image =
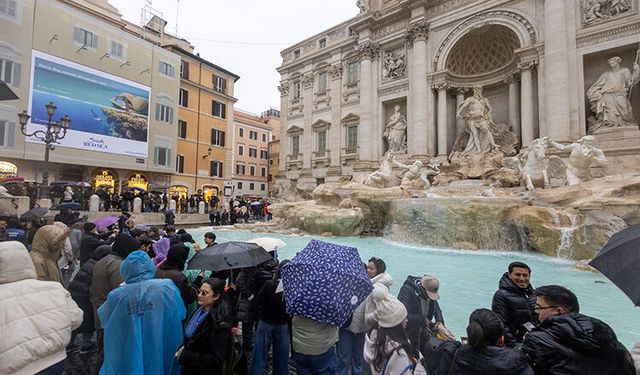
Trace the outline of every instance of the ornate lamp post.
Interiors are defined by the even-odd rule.
[[[49,199],[49,184],[48,180],[49,172],[49,152],[55,149],[54,144],[65,137],[67,131],[70,126],[71,120],[66,114],[56,122],[52,120],[57,108],[52,101],[45,106],[48,117],[48,121],[46,127],[46,131],[42,130],[37,130],[32,133],[27,133],[26,125],[31,117],[25,109],[22,113],[18,114],[21,132],[27,137],[33,137],[45,143],[45,150],[42,177],[42,184],[40,188],[39,195],[40,199]]]

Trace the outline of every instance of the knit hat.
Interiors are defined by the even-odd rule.
[[[436,277],[431,275],[426,274],[421,277],[421,285],[425,290],[428,296],[431,300],[438,301],[440,298],[438,291],[439,289],[439,281]]]
[[[375,303],[379,326],[385,328],[392,328],[402,323],[407,318],[407,310],[403,303],[389,293],[388,289],[385,287],[375,287],[372,293],[372,297]]]

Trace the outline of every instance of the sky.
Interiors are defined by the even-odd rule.
[[[276,69],[282,62],[280,51],[309,37],[356,16],[358,12],[355,0],[152,0],[152,7],[161,13],[163,18],[168,22],[165,32],[176,35],[176,19],[177,21],[177,35],[189,41],[201,57],[241,77],[235,84],[235,96],[238,100],[234,108],[258,114],[272,107],[280,109],[280,96],[277,89],[280,79]],[[118,8],[124,19],[137,24],[141,22],[141,9],[146,5],[146,0],[109,0],[109,3]]]

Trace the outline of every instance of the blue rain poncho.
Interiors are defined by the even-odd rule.
[[[134,251],[121,263],[120,272],[126,283],[110,292],[106,301],[97,311],[104,329],[104,349],[105,361],[100,371],[101,375],[141,374],[166,375],[172,374],[180,375],[180,367],[175,359],[175,354],[183,342],[182,321],[185,317],[186,311],[179,292],[172,281],[168,279],[153,279],[156,270],[154,264],[144,251]]]

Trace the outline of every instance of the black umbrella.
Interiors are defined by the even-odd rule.
[[[1,81],[0,82],[0,101],[11,100],[15,100],[20,98],[9,88],[5,82]]]
[[[72,186],[76,185],[76,182],[72,181],[54,181],[50,183],[50,186]]]
[[[227,242],[202,249],[194,255],[188,264],[188,269],[219,271],[257,266],[258,265],[273,258],[264,248],[254,243],[240,242]]]
[[[640,306],[640,272],[637,271],[640,269],[640,225],[635,225],[613,235],[605,245],[600,250],[594,259],[588,263],[595,268],[608,278],[630,298],[636,306]]]
[[[25,222],[34,221],[42,218],[48,211],[48,209],[43,207],[36,207],[26,212],[20,216],[20,220]]]
[[[54,210],[64,210],[66,209],[77,210],[81,209],[81,204],[79,203],[73,202],[69,202],[67,203],[61,203],[57,206],[54,208],[51,209]]]

